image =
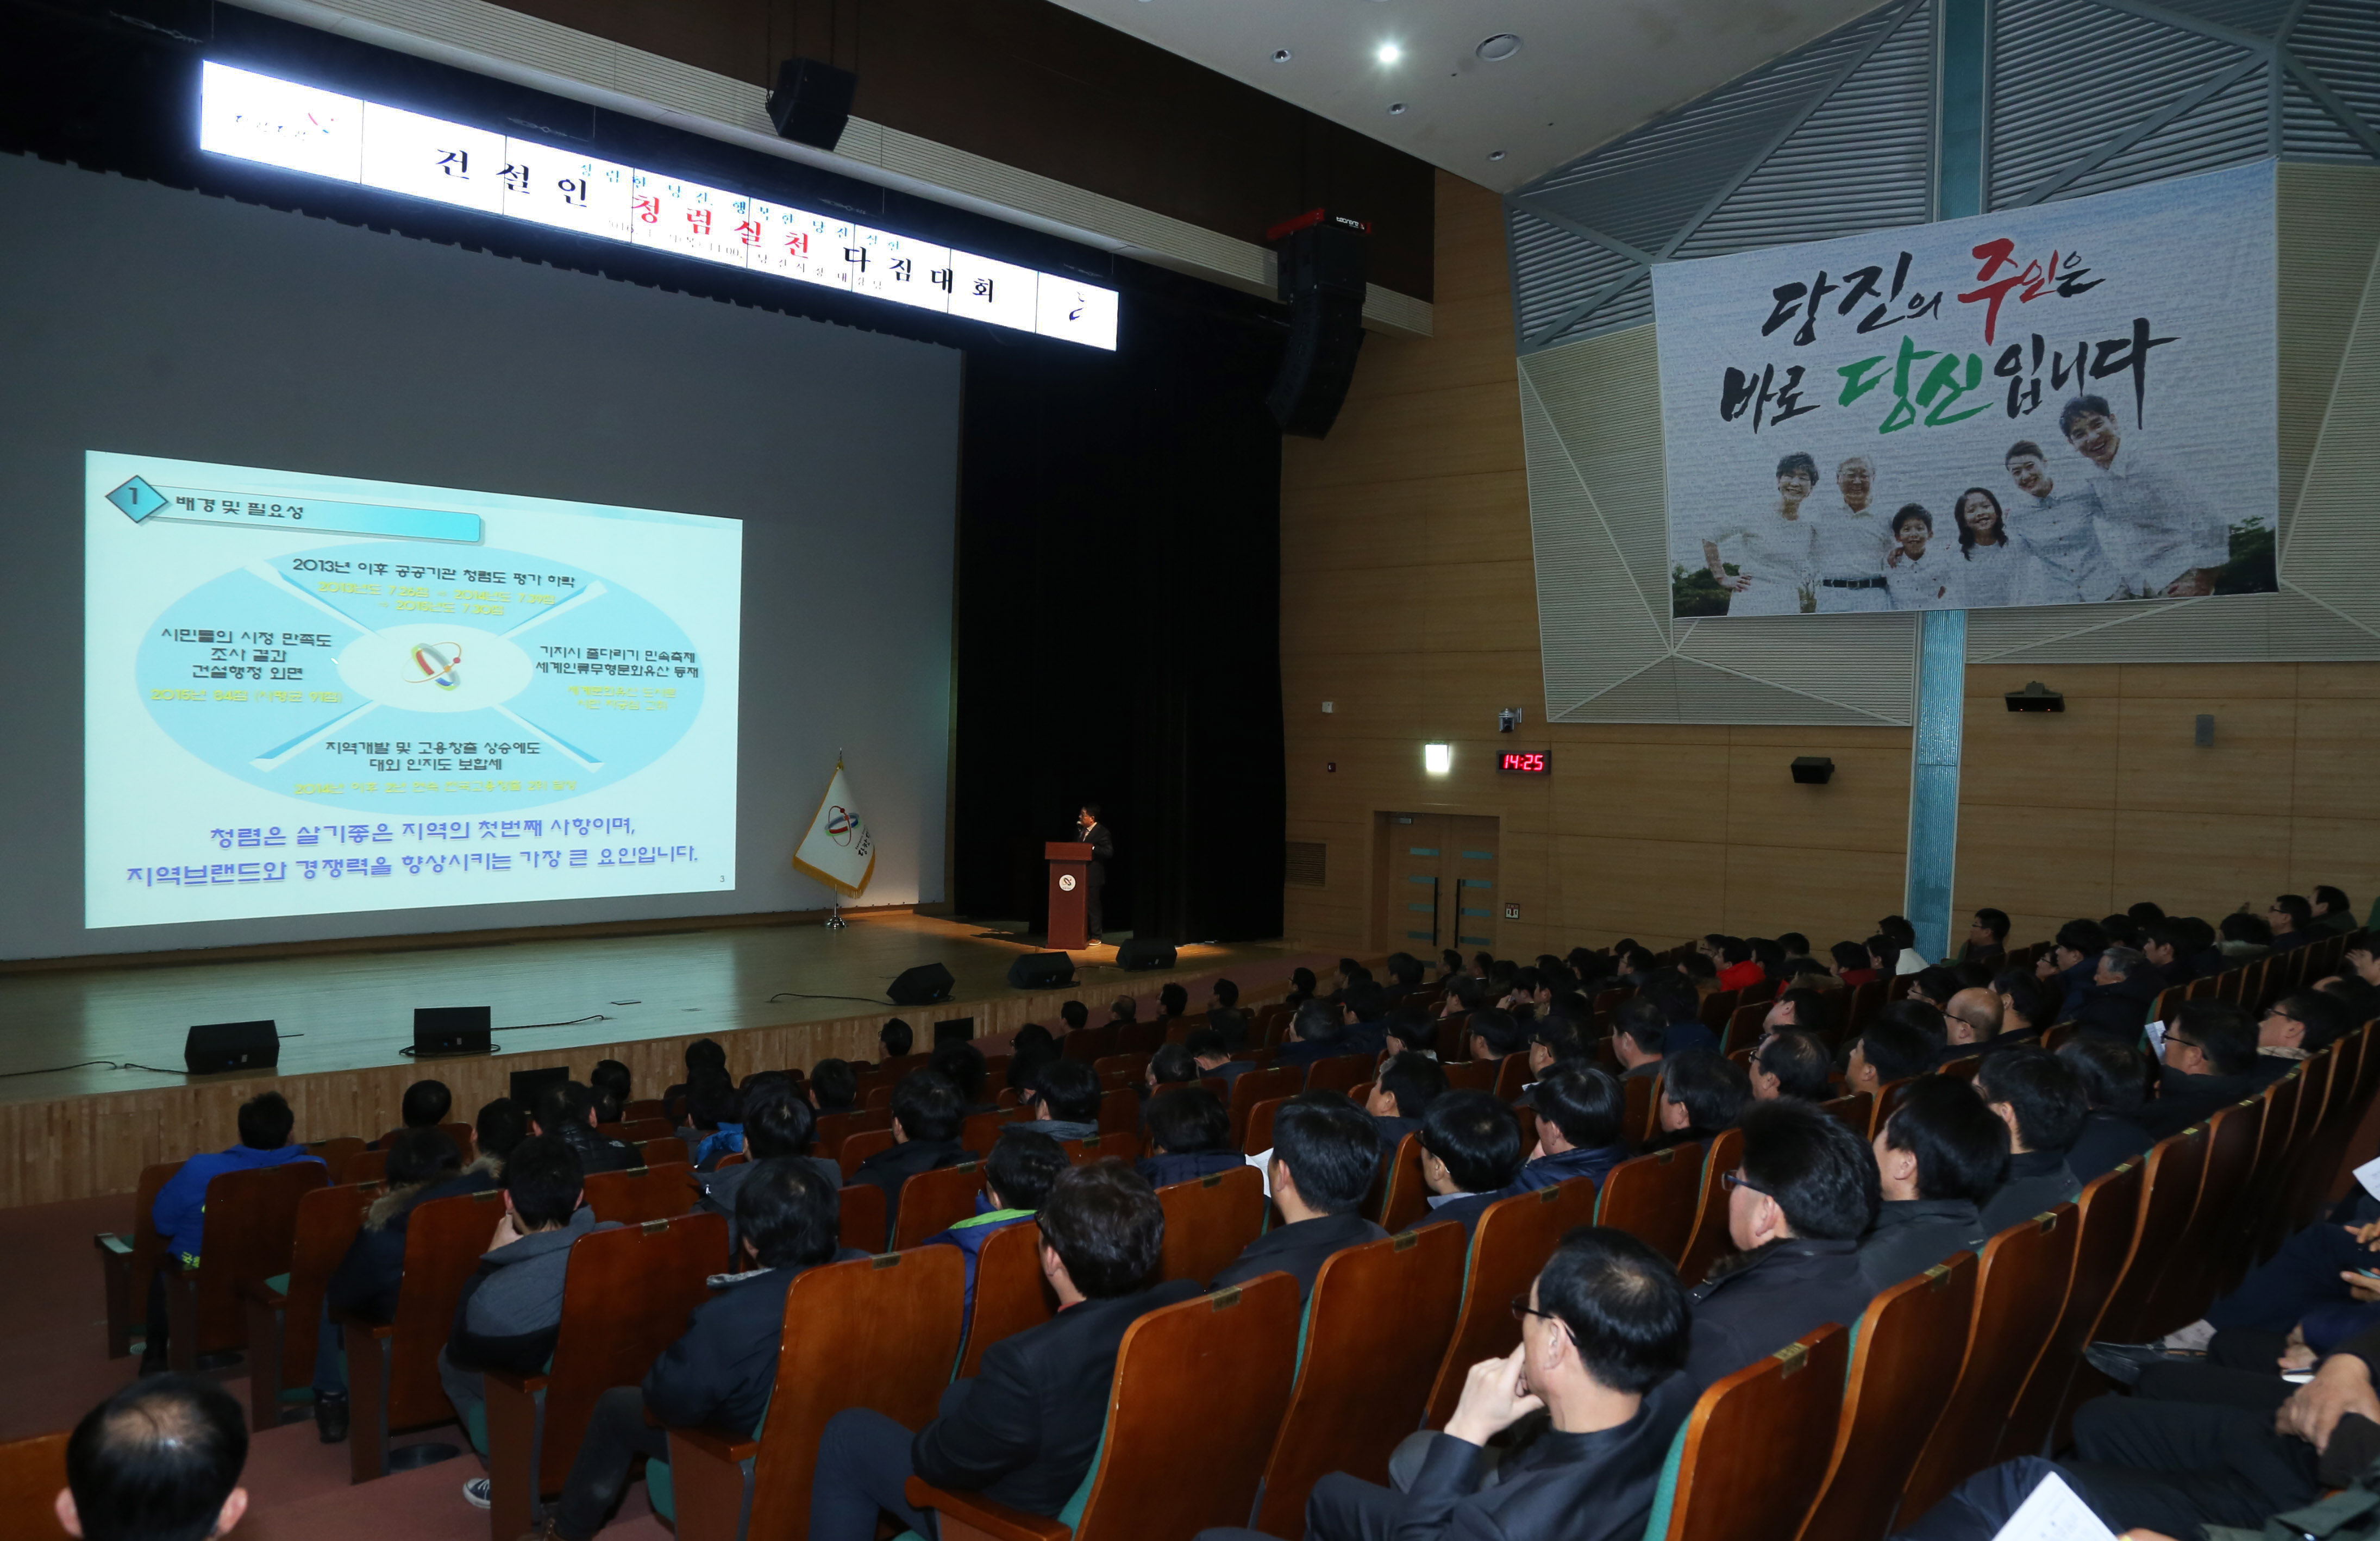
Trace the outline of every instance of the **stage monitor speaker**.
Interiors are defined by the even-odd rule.
[[[1290,332],[1268,400],[1268,408],[1284,434],[1325,438],[1343,402],[1364,338],[1362,320],[1366,290],[1362,229],[1327,217],[1290,233],[1277,247],[1280,297],[1290,305]]]
[[[934,1043],[937,1049],[948,1042],[970,1042],[976,1036],[974,1016],[935,1021],[933,1025]]]
[[[856,92],[856,74],[814,59],[796,57],[781,62],[776,87],[767,98],[767,110],[778,136],[830,152],[835,149],[850,117]]]
[[[480,1007],[418,1008],[414,1013],[414,1042],[409,1052],[415,1059],[492,1053],[492,1008]]]
[[[1066,988],[1074,983],[1075,966],[1069,954],[1062,952],[1021,955],[1014,960],[1009,972],[1008,982],[1013,988],[1027,989]]]
[[[1156,938],[1145,939],[1135,937],[1119,946],[1116,962],[1119,968],[1135,971],[1174,967],[1177,957],[1177,946],[1169,940]]]
[[[947,1000],[951,995],[954,983],[953,976],[939,963],[914,966],[903,972],[888,989],[888,997],[892,1003],[905,1006],[923,1005]]]
[[[277,1065],[279,1037],[274,1020],[252,1021],[190,1025],[186,1038],[185,1058],[188,1074],[205,1074],[239,1070],[269,1069]]]

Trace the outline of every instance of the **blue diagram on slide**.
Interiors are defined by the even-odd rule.
[[[579,797],[614,785],[663,755],[693,727],[703,708],[706,661],[671,617],[611,576],[522,552],[374,540],[261,558],[188,590],[154,619],[136,654],[136,682],[157,724],[203,762],[258,787],[315,804],[386,815],[400,801],[446,816],[518,811]],[[138,489],[115,501],[130,517],[144,500]]]

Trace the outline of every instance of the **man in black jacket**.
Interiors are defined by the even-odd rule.
[[[581,1207],[583,1182],[576,1152],[559,1137],[540,1136],[523,1140],[506,1159],[503,1180],[504,1211],[477,1270],[463,1287],[447,1342],[437,1356],[441,1383],[467,1432],[485,1454],[484,1410],[486,1371],[540,1374],[552,1356],[559,1333],[570,1253],[577,1240],[597,1230],[617,1229],[615,1223],[598,1223],[592,1210]],[[464,1483],[465,1498],[478,1508],[489,1507],[490,1481],[484,1475]]]
[[[1487,1207],[1505,1196],[1522,1173],[1526,1159],[1516,1119],[1507,1106],[1484,1090],[1451,1091],[1434,1099],[1425,1114],[1420,1134],[1423,1175],[1431,1212],[1419,1224],[1459,1221],[1469,1234]]]
[[[2245,1013],[2237,1006],[2209,999],[2182,1002],[2165,1034],[2157,1098],[2143,1109],[2138,1121],[2155,1140],[2166,1139],[2260,1090],[2252,1076],[2257,1059],[2255,1032]]]
[[[783,1078],[759,1079],[747,1091],[745,1111],[746,1161],[695,1176],[701,1192],[698,1207],[727,1216],[730,1220],[730,1252],[735,1256],[740,1248],[740,1236],[735,1229],[735,1196],[741,1185],[764,1162],[783,1157],[808,1161],[829,1185],[840,1190],[842,1178],[839,1162],[809,1155],[815,1138],[815,1116],[808,1101]]]
[[[531,1127],[536,1135],[556,1136],[569,1145],[579,1159],[582,1174],[625,1171],[637,1164],[636,1153],[625,1143],[600,1135],[595,1127],[596,1111],[593,1095],[586,1086],[572,1080],[548,1086],[540,1095]]]
[[[1742,1256],[1723,1261],[1689,1296],[1693,1317],[1692,1349],[1685,1371],[1664,1383],[1658,1393],[1668,1420],[1664,1438],[1682,1422],[1701,1392],[1718,1380],[1828,1323],[1855,1324],[1874,1292],[1859,1266],[1858,1239],[1872,1224],[1880,1204],[1877,1167],[1866,1144],[1835,1119],[1804,1101],[1782,1099],[1756,1103],[1739,1121],[1744,1142],[1741,1166],[1728,1176],[1730,1238]]]
[[[875,1185],[884,1192],[887,1216],[886,1246],[894,1233],[902,1188],[909,1177],[969,1159],[959,1140],[964,1124],[964,1104],[957,1087],[932,1071],[918,1071],[904,1078],[894,1089],[892,1103],[894,1146],[866,1158],[854,1174],[853,1183]]]
[[[838,1192],[801,1158],[762,1161],[737,1190],[735,1220],[749,1269],[710,1279],[714,1297],[694,1311],[686,1332],[658,1357],[641,1387],[614,1387],[599,1399],[559,1500],[540,1535],[566,1541],[591,1541],[619,1500],[636,1455],[667,1459],[667,1429],[647,1421],[648,1409],[662,1426],[718,1426],[746,1436],[759,1425],[771,1394],[784,1326],[786,1295],[802,1271],[831,1262],[861,1258],[862,1253],[837,1250]]]
[[[1874,1227],[1860,1245],[1861,1266],[1873,1291],[1888,1289],[1962,1250],[1980,1250],[1985,1240],[1979,1209],[2003,1182],[2009,1161],[2010,1131],[1968,1082],[1954,1075],[1927,1075],[1917,1078],[1873,1141],[1882,1199]]]
[[[2166,988],[2158,970],[2143,954],[2129,947],[2109,947],[2099,955],[2095,971],[2067,1015],[2083,1033],[2107,1037],[2128,1043],[2136,1041],[2158,994]]]
[[[832,1418],[820,1443],[808,1532],[810,1541],[874,1541],[880,1510],[908,1529],[930,1535],[929,1523],[905,1499],[909,1475],[1040,1515],[1058,1514],[1082,1485],[1102,1436],[1118,1352],[1124,1333],[1141,1315],[1196,1296],[1197,1285],[1185,1280],[1147,1288],[1161,1250],[1164,1219],[1154,1191],[1120,1162],[1103,1161],[1071,1170],[1058,1180],[1039,1215],[1041,1269],[1061,1304],[1053,1319],[1004,1340],[987,1353],[978,1377],[956,1382],[942,1396],[940,1416],[916,1434],[874,1410],[849,1409]]]
[[[1370,1117],[1340,1093],[1310,1092],[1292,1099],[1277,1115],[1269,1176],[1270,1196],[1287,1222],[1260,1234],[1212,1280],[1211,1290],[1235,1285],[1269,1272],[1288,1272],[1298,1279],[1302,1300],[1310,1296],[1316,1276],[1330,1256],[1346,1248],[1386,1237],[1387,1232],[1360,1213],[1378,1169],[1378,1138]]]
[[[1991,1055],[1985,1060],[1974,1081],[1976,1091],[2010,1131],[2008,1176],[1982,1208],[1983,1235],[1988,1237],[2079,1196],[2081,1185],[2065,1157],[2083,1130],[2087,1109],[2083,1086],[2071,1062],[2040,1049],[2019,1049]]]
[[[1521,1317],[1521,1345],[1513,1353],[1471,1365],[1457,1410],[1442,1432],[1429,1438],[1393,1489],[1335,1472],[1318,1482],[1307,1505],[1307,1541],[1362,1541],[1392,1535],[1400,1541],[1429,1541],[1441,1536],[1515,1541],[1633,1541],[1645,1530],[1672,1432],[1648,1392],[1686,1363],[1689,1317],[1684,1291],[1669,1262],[1640,1239],[1611,1228],[1581,1228],[1566,1237],[1532,1285]],[[1500,1460],[1488,1441],[1525,1418],[1537,1426]],[[1205,1530],[1197,1541],[1262,1541],[1259,1533],[1233,1528]]]
[[[2155,1141],[2139,1121],[2147,1098],[2149,1060],[2136,1048],[2077,1034],[2054,1052],[2077,1074],[2089,1111],[2067,1160],[2078,1182],[2083,1184],[2147,1151]]]

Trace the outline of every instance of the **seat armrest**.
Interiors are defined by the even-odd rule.
[[[739,1437],[716,1428],[673,1426],[668,1430],[672,1443],[674,1463],[677,1447],[685,1447],[690,1453],[729,1464],[735,1464],[756,1457],[759,1445],[759,1439],[748,1436]]]
[[[991,1541],[1071,1541],[1072,1530],[1055,1519],[1017,1510],[975,1493],[962,1494],[947,1492],[913,1476],[907,1480],[905,1495],[911,1507],[935,1511],[942,1541],[966,1541],[975,1536],[988,1537]]]
[[[671,1484],[674,1493],[676,1533],[681,1541],[748,1541],[760,1440],[713,1428],[673,1426],[668,1429]]]
[[[273,1290],[263,1279],[248,1279],[241,1281],[238,1292],[243,1299],[273,1310],[285,1308],[287,1297],[285,1292]]]
[[[131,1242],[113,1232],[103,1232],[94,1234],[94,1244],[102,1254],[107,1256],[121,1256],[128,1262],[133,1251]]]
[[[492,1389],[500,1386],[516,1394],[528,1396],[541,1394],[548,1389],[550,1377],[542,1375],[532,1376],[505,1370],[490,1370],[483,1372],[486,1384]]]

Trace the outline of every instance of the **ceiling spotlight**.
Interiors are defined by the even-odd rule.
[[[1393,65],[1402,58],[1402,50],[1397,44],[1390,42],[1380,45],[1375,56],[1381,65]]]
[[[1477,57],[1486,62],[1500,62],[1514,56],[1523,47],[1523,41],[1517,34],[1500,33],[1483,40],[1475,50]]]
[[[1291,61],[1293,55],[1290,49],[1283,48],[1274,50],[1270,58],[1277,64],[1284,64]]]
[[[1388,108],[1389,115],[1401,115],[1406,113],[1408,109],[1408,103],[1400,102],[1390,103]]]

